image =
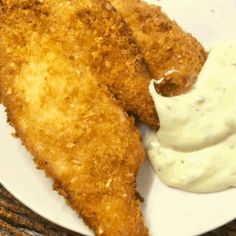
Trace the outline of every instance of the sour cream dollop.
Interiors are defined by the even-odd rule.
[[[144,141],[147,148],[147,152],[153,166],[161,180],[167,185],[184,190],[194,192],[213,192],[223,190],[229,187],[236,186],[236,40],[234,41],[224,41],[212,49],[194,87],[188,93],[173,97],[164,97],[156,93],[154,85],[155,81],[152,81],[150,85],[150,93],[154,101],[160,120],[160,129],[157,133],[153,132],[147,132],[144,136]]]

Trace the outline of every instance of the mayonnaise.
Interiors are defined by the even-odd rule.
[[[150,83],[150,93],[154,101],[160,120],[160,130],[156,133],[150,131],[145,134],[144,139],[148,155],[154,168],[162,181],[167,185],[188,191],[197,192],[211,192],[223,190],[232,186],[236,186],[236,40],[232,42],[227,41],[221,43],[212,49],[195,85],[192,90],[185,94],[173,97],[164,97],[156,93],[154,86],[155,80]]]

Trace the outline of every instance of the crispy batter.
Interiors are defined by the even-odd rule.
[[[78,43],[82,51],[79,55],[73,55],[77,58],[83,57],[83,62],[88,65],[101,87],[105,85],[110,92],[118,101],[123,108],[128,112],[139,117],[145,123],[154,128],[157,128],[158,120],[154,104],[148,90],[148,86],[151,79],[151,75],[148,71],[141,52],[133,37],[132,33],[120,15],[116,11],[108,1],[104,0],[84,0],[78,2],[85,7],[77,11],[77,16],[71,19],[71,26],[77,33]],[[5,0],[9,6],[15,6],[28,7],[34,5],[34,2],[40,2],[40,0],[36,1],[26,0]],[[66,20],[61,9],[61,17],[65,22]]]
[[[77,16],[85,12],[84,7],[91,9],[93,1],[71,1],[46,0],[38,2],[33,1],[4,1],[0,2],[0,86],[4,105],[6,106],[9,119],[23,143],[33,155],[39,169],[44,169],[48,176],[53,179],[55,189],[66,198],[68,202],[81,216],[88,225],[95,231],[96,235],[117,236],[142,236],[149,235],[144,225],[140,210],[140,203],[135,194],[135,177],[144,157],[144,151],[140,139],[140,135],[134,125],[133,121],[108,94],[106,90],[100,87],[86,64],[87,56],[79,41],[80,35],[84,33],[84,24],[77,20]],[[77,28],[72,27],[77,21]]]
[[[78,12],[78,19],[84,26],[83,36],[84,46],[87,56],[87,63],[101,85],[107,85],[110,91],[118,100],[124,109],[129,112],[136,115],[144,122],[153,127],[156,127],[158,122],[156,113],[148,88],[151,76],[147,69],[138,45],[134,41],[132,33],[122,18],[111,5],[111,4],[105,1],[96,0],[92,8],[87,8],[87,10]]]
[[[192,35],[185,32],[178,26],[176,22],[172,21],[161,10],[159,6],[151,5],[139,0],[110,0],[114,7],[121,13],[131,29],[132,29],[134,36],[141,48],[150,70],[156,79],[159,79],[165,76],[165,79],[159,88],[159,92],[167,96],[176,95],[185,92],[194,83],[199,72],[206,58],[206,53],[201,45]],[[170,70],[176,70],[176,72],[172,71],[173,73],[166,76],[165,75]]]

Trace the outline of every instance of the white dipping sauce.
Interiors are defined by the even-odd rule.
[[[157,133],[149,132],[145,133],[144,141],[147,148],[147,152],[153,166],[161,180],[167,185],[191,192],[211,192],[223,190],[232,186],[236,186],[236,41],[230,42],[225,41],[212,49],[195,85],[192,90],[185,94],[173,97],[164,97],[156,93],[153,80],[150,85],[150,92],[160,119],[160,129]]]

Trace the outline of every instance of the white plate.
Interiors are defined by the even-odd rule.
[[[188,236],[197,235],[209,231],[226,223],[236,218],[236,188],[222,192],[211,194],[195,194],[183,192],[167,187],[161,183],[155,175],[148,163],[145,163],[138,178],[138,185],[140,193],[145,197],[145,202],[143,206],[143,211],[147,225],[150,231],[150,236]],[[71,230],[88,235],[92,234],[73,211],[65,204],[64,199],[51,189],[51,180],[45,178],[44,172],[36,170],[31,157],[17,139],[13,138],[10,133],[14,131],[6,124],[6,116],[3,107],[0,105],[0,181],[12,194],[27,206],[42,216],[57,224],[65,227]],[[193,33],[203,44],[207,48],[214,44],[214,42],[228,37],[232,37],[236,38],[236,0],[190,0],[162,0],[158,2],[170,17],[176,19],[179,24],[186,30]],[[149,2],[155,3],[157,1],[151,0]]]

